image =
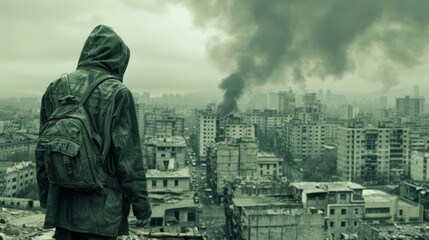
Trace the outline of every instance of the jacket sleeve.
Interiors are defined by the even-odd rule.
[[[40,205],[42,208],[46,208],[48,194],[49,184],[45,168],[43,157],[36,150],[35,154],[36,160],[36,173],[38,186],[38,190]],[[47,91],[42,98],[40,113],[40,125],[39,134],[42,129],[42,128],[47,121],[48,117],[48,113],[46,112],[50,111],[49,101]]]
[[[117,172],[119,181],[122,189],[126,197],[128,198],[132,205],[134,215],[138,219],[145,219],[150,217],[152,212],[148,196],[146,179],[138,128],[136,112],[133,97],[131,93],[128,89],[123,89],[118,92],[115,99],[111,129],[112,144],[114,156],[117,163]]]

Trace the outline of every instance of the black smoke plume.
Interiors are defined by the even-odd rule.
[[[429,41],[428,27],[429,19],[429,1],[419,0],[268,0],[181,0],[194,14],[194,20],[197,25],[218,28],[222,33],[207,44],[211,58],[225,70],[226,66],[232,74],[223,80],[219,87],[225,91],[223,102],[219,106],[219,113],[227,114],[237,109],[237,100],[246,88],[263,85],[269,81],[303,83],[309,77],[341,79],[346,73],[353,73],[359,60],[359,55],[371,55],[376,48],[384,56],[383,69],[389,69],[385,66],[400,67],[410,67],[419,63],[420,59],[426,52]]]

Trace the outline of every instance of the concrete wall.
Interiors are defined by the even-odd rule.
[[[250,216],[249,221],[250,235],[247,235],[247,240],[258,240],[262,239],[267,240],[306,240],[310,239],[315,240],[324,240],[324,234],[323,229],[324,223],[323,216],[315,214],[313,215],[282,215],[258,215]]]

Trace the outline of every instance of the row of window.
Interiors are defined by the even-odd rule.
[[[165,188],[169,187],[168,186],[168,180],[165,179],[161,182],[163,182],[163,185],[161,185]],[[152,180],[152,188],[157,188],[157,184],[158,180]],[[179,180],[175,179],[174,182],[174,187],[178,187],[179,185]]]
[[[341,215],[346,215],[347,213],[347,209],[341,209]],[[331,208],[330,211],[330,215],[335,215],[335,211],[336,209]],[[345,200],[346,199],[346,195],[344,193],[344,197],[343,194],[340,195],[341,200]],[[357,208],[354,209],[354,214],[357,214],[355,215],[359,214],[359,209]]]
[[[341,221],[340,224],[341,227],[347,227],[347,222],[345,221]],[[335,227],[335,222],[333,221],[330,222],[330,227],[333,228],[331,227]],[[353,227],[357,227],[358,226],[358,222],[356,221],[355,220],[353,224],[355,226]]]

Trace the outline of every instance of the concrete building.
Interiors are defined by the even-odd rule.
[[[197,124],[197,134],[196,132],[197,146],[196,153],[199,161],[205,161],[206,157],[206,151],[208,146],[215,142],[217,135],[218,123],[219,125],[218,117],[214,110],[215,109],[207,108],[207,109],[196,112]]]
[[[269,239],[283,240],[290,239],[324,239],[324,224],[323,215],[314,212],[310,213],[304,210],[301,204],[296,201],[290,194],[290,188],[286,182],[278,182],[255,178],[253,181],[248,178],[239,178],[229,181],[225,186],[225,194],[224,201],[226,220],[226,227],[229,238],[234,240]],[[270,195],[284,196],[282,197],[270,197]]]
[[[337,126],[329,124],[304,124],[299,120],[295,120],[285,125],[284,138],[286,151],[286,155],[289,160],[300,159],[314,159],[321,158],[324,154],[325,146],[328,142],[332,142],[335,137],[332,135],[336,133]]]
[[[220,201],[223,195],[224,181],[229,179],[233,179],[238,176],[257,176],[257,153],[258,151],[256,142],[250,141],[251,142],[243,141],[238,141],[233,143],[216,143],[209,147],[207,153],[207,177],[209,185],[218,201]]]
[[[186,143],[184,138],[176,136],[177,137],[161,138],[162,137],[154,138],[149,138],[144,140],[143,147],[143,155],[146,165],[148,169],[169,170],[173,170],[178,168],[182,168],[186,166],[185,162],[187,154],[186,151]]]
[[[8,161],[12,160],[17,161],[21,161],[30,159],[34,158],[34,153],[37,139],[37,135],[31,134],[10,133],[6,134],[0,134],[0,161],[3,160]]]
[[[293,209],[277,208],[273,207],[268,209],[264,209],[255,204],[249,205],[238,200],[234,206],[238,208],[241,214],[238,217],[241,223],[240,227],[236,228],[238,237],[232,239],[241,239],[245,240],[249,239],[296,240],[306,240],[310,239],[315,240],[320,239],[320,240],[324,239],[323,222],[323,216],[317,213],[313,214],[308,213],[301,209]],[[247,199],[251,201],[254,199]]]
[[[356,118],[358,113],[359,113],[359,108],[355,106],[349,104],[347,105],[342,105],[342,108],[341,119],[350,120]]]
[[[216,130],[216,142],[223,141],[235,141],[238,139],[245,139],[251,141],[256,141],[256,128],[255,124],[249,123],[244,121],[242,117],[230,115],[225,117],[218,117],[219,121],[218,127]]]
[[[0,162],[0,197],[16,197],[19,192],[23,190],[27,187],[36,183],[36,173],[35,164],[29,161],[27,162]]]
[[[183,191],[190,191],[190,184],[191,178],[188,167],[170,171],[161,171],[154,169],[148,169],[146,175],[148,192],[153,192],[169,190],[173,190],[178,192]]]
[[[179,200],[171,201],[167,203],[159,204],[152,204],[152,212],[151,221],[149,225],[152,227],[161,226],[172,226],[191,227],[198,226],[199,222],[198,211],[197,205],[190,199],[183,200]]]
[[[260,176],[275,176],[279,177],[283,176],[283,167],[282,169],[283,163],[283,159],[279,157],[272,153],[259,152],[257,155],[257,166],[258,164],[257,171]]]
[[[424,98],[417,97],[413,98],[408,97],[410,96],[406,96],[403,98],[396,98],[396,112],[398,116],[413,116],[420,115],[424,113]]]
[[[364,218],[364,200],[362,197],[362,192],[364,188],[360,185],[355,183],[349,182],[298,182],[290,184],[295,189],[294,194],[300,201],[307,212],[316,211],[324,212],[327,230],[333,239],[341,239],[341,235],[353,233],[357,232],[357,221]]]
[[[283,114],[279,114],[276,110],[266,109],[261,110],[255,109],[252,113],[244,116],[245,122],[250,123],[256,125],[256,135],[258,139],[260,150],[267,151],[273,151],[276,145],[275,140],[275,134],[278,130],[283,128],[284,124],[290,121],[294,117],[291,114],[287,115]]]
[[[423,222],[423,207],[422,205],[400,197],[383,192],[384,191],[369,189],[364,189],[363,192],[363,196],[365,203],[365,212],[364,216],[365,222],[379,224],[399,222],[405,223],[414,222]]]
[[[294,113],[295,107],[295,94],[290,90],[288,91],[282,91],[278,92],[278,113],[281,115],[290,115]]]
[[[423,151],[412,151],[410,162],[410,173],[411,177],[413,180],[422,181],[428,181],[429,179],[428,162],[429,156],[429,152]]]
[[[295,119],[299,119],[304,124],[317,124],[322,123],[326,121],[326,117],[324,113],[325,111],[325,107],[317,98],[317,97],[316,93],[306,93],[303,97],[303,105],[304,106],[295,108],[295,110],[294,115]]]
[[[423,218],[426,222],[427,221],[429,220],[429,186],[427,182],[428,181],[418,181],[409,180],[405,181],[401,181],[399,187],[399,196],[403,199],[408,200],[421,205],[423,206]]]
[[[175,110],[166,108],[152,108],[145,111],[143,115],[143,126],[141,127],[143,130],[143,136],[159,137],[182,136],[184,135],[184,118],[176,117]]]
[[[393,127],[390,123],[381,124],[377,127],[364,127],[363,122],[350,123],[345,127],[339,127],[337,141],[338,145],[337,152],[337,170],[340,175],[340,179],[347,181],[352,181],[365,184],[393,184],[398,183],[402,175],[409,175],[409,130],[405,128],[401,128]]]
[[[406,240],[425,239],[429,239],[429,232],[426,230],[429,229],[429,224],[425,223],[415,224],[404,223],[404,224],[399,223],[389,224],[376,224],[360,221],[359,224],[358,239],[367,240],[388,240],[397,239]]]

